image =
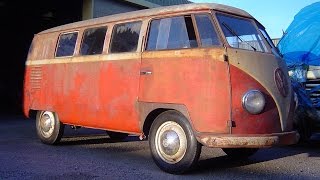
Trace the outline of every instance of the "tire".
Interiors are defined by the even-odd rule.
[[[251,156],[256,153],[259,149],[255,148],[223,148],[222,150],[230,157],[233,159],[245,159],[249,157],[250,156]]]
[[[127,136],[128,138],[128,134],[124,133],[115,132],[111,131],[106,131],[109,136],[111,140],[115,140],[119,141],[124,140]]]
[[[310,140],[310,138],[312,134],[310,125],[309,120],[308,118],[304,118],[304,119],[299,120],[299,124],[298,125],[297,130],[300,136],[299,143],[308,143]]]
[[[170,110],[162,113],[158,116],[152,124],[149,135],[149,144],[152,156],[154,161],[160,169],[166,172],[173,174],[181,174],[189,170],[194,167],[198,160],[201,152],[201,144],[197,141],[189,122],[182,114],[174,110]]]
[[[61,122],[60,122],[58,117],[56,113],[48,111],[39,111],[37,112],[36,121],[36,126],[37,134],[40,140],[45,144],[49,144],[51,145],[56,144],[60,141],[62,136],[63,136],[64,130],[64,124]]]
[[[314,121],[311,119],[316,119],[316,116],[312,116],[312,110],[307,109],[301,106],[299,106],[295,112],[294,117],[294,126],[295,128],[298,132],[300,136],[299,143],[308,143],[310,140],[311,135],[312,137],[312,123],[310,122]]]

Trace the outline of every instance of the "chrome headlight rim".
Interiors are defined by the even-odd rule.
[[[266,104],[266,100],[264,95],[261,91],[257,90],[250,90],[248,91],[243,95],[242,100],[242,105],[245,110],[249,113],[255,115],[261,114],[265,108]],[[250,111],[248,107],[247,106],[247,102],[248,104],[247,100],[248,96],[252,95],[253,94],[259,94],[263,103],[262,102],[263,106],[261,108],[256,111]]]

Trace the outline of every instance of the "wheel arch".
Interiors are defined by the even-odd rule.
[[[149,135],[149,131],[151,127],[152,124],[156,118],[158,116],[162,113],[170,110],[174,110],[180,113],[186,117],[190,124],[193,129],[193,125],[189,115],[189,113],[186,106],[185,105],[177,104],[172,104],[156,103],[152,103],[140,102],[139,104],[140,128],[144,135],[147,136]]]
[[[27,117],[32,119],[36,119],[37,113],[39,110],[29,109],[27,116]]]
[[[53,112],[57,114],[57,112],[56,112],[51,109],[46,110],[42,109],[38,108],[40,109],[30,109],[28,110],[28,114],[26,114],[26,117],[33,119],[36,119],[37,113],[43,111],[49,111]]]

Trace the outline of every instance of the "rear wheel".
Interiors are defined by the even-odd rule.
[[[109,134],[110,139],[115,140],[120,140],[118,141],[123,140],[127,137],[128,137],[128,134],[124,133],[115,132],[111,131],[107,131],[108,136]]]
[[[38,111],[36,118],[36,126],[37,134],[39,138],[43,143],[48,144],[55,144],[59,142],[63,134],[64,130],[64,124],[60,122],[58,117],[56,113],[48,111]]]
[[[230,157],[234,159],[245,159],[249,157],[250,156],[251,156],[256,153],[259,149],[255,148],[223,148],[222,150]]]
[[[176,174],[180,174],[185,172],[193,167],[198,160],[200,155],[201,149],[201,145],[197,141],[194,135],[191,127],[188,120],[181,114],[179,112],[171,110],[172,111],[167,111],[161,114],[156,118],[151,127],[149,137],[149,144],[151,152],[153,159],[159,168],[169,173]]]

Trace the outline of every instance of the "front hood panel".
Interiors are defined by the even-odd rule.
[[[288,73],[287,67],[284,61],[275,57],[274,55],[265,53],[255,52],[250,51],[246,50],[235,49],[229,48],[227,51],[230,65],[235,67],[241,70],[249,75],[263,86],[268,92],[274,100],[278,109],[280,118],[280,122],[282,131],[288,131],[292,129],[291,121],[292,107],[292,92],[290,80],[287,71]],[[283,82],[279,81],[279,68],[283,72],[282,76]],[[283,85],[287,87],[284,91]]]

